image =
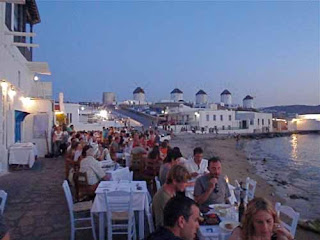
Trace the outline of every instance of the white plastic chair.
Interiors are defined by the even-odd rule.
[[[149,227],[149,232],[152,233],[153,233],[155,229],[154,228],[154,224],[152,210],[152,203],[150,203],[149,208],[150,209],[146,209],[146,214]]]
[[[155,178],[156,187],[157,191],[161,188],[161,184],[159,179],[157,175]]]
[[[4,211],[7,198],[7,194],[8,195],[4,190],[0,190],[0,201],[1,199],[0,206],[0,212],[2,215]]]
[[[282,205],[280,204],[282,203],[278,202],[275,205],[275,209],[279,218],[280,218],[281,222],[281,223],[293,236],[294,237],[295,235],[298,222],[300,215],[301,214],[295,211],[291,207]],[[291,222],[290,226],[287,222],[282,221],[281,218],[283,215],[291,221]]]
[[[251,179],[248,177],[247,176],[246,183],[246,193],[245,202],[247,203],[254,198],[256,186],[257,182],[255,180]]]
[[[108,240],[112,240],[112,235],[127,234],[127,240],[136,239],[136,234],[135,219],[133,210],[132,205],[133,199],[133,195],[131,191],[110,191],[104,190],[105,195],[107,210],[107,220],[108,236]]]
[[[86,211],[90,211],[92,205],[91,201],[84,202],[80,202],[75,204],[73,202],[72,195],[67,181],[65,179],[63,183],[64,184],[62,184],[66,198],[68,205],[70,215],[71,225],[71,235],[70,239],[73,240],[75,239],[75,232],[78,230],[92,229],[92,232],[94,240],[96,240],[96,234],[95,232],[93,215],[94,214],[90,213],[90,217],[84,218],[75,218],[74,214],[75,212]],[[76,227],[77,223],[81,222],[85,222],[86,221],[90,221],[90,226],[78,227]]]

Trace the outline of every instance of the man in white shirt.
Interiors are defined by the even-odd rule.
[[[198,175],[202,175],[206,173],[208,173],[207,166],[208,168],[208,160],[204,159],[203,158],[203,151],[201,147],[196,147],[193,152],[194,152],[194,154],[193,158],[190,159],[184,164],[187,169],[192,177],[194,178],[198,176]]]
[[[109,180],[105,172],[101,167],[100,163],[93,157],[94,153],[94,151],[92,147],[90,147],[86,152],[86,156],[80,163],[80,172],[84,172],[88,174],[87,175],[88,185],[93,186],[97,186],[101,180],[105,180],[105,181]]]

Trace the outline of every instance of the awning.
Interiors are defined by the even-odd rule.
[[[49,69],[48,63],[46,62],[27,62],[26,64],[30,71],[35,73],[47,75],[51,75],[51,73]]]

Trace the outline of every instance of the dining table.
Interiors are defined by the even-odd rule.
[[[198,232],[198,236],[200,240],[228,240],[230,237],[233,229],[239,225],[238,218],[238,209],[236,206],[229,204],[214,204],[210,205],[210,211],[204,214],[205,215],[209,215],[213,213],[219,216],[220,222],[219,224],[213,225],[200,225]],[[228,230],[225,226],[226,223],[232,224],[233,228]]]
[[[28,165],[30,169],[33,165],[35,161],[35,159],[38,153],[37,154],[37,149],[35,145],[33,143],[29,142],[27,143],[16,143],[10,146],[9,151],[9,164]]]
[[[147,185],[145,181],[135,181],[121,180],[119,181],[102,181],[98,186],[95,192],[96,194],[91,210],[91,213],[98,214],[99,218],[99,239],[104,240],[105,234],[105,220],[106,216],[107,208],[106,204],[105,191],[133,191],[133,201],[132,206],[134,211],[138,213],[138,225],[139,239],[144,239],[144,220],[145,212],[149,211],[149,207],[148,192]]]

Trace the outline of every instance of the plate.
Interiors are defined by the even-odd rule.
[[[232,232],[235,228],[239,226],[240,223],[235,221],[222,221],[221,223],[220,221],[219,227],[224,230],[230,232]]]
[[[215,210],[218,210],[227,209],[233,206],[230,204],[212,204],[210,205],[209,206],[209,207]]]

